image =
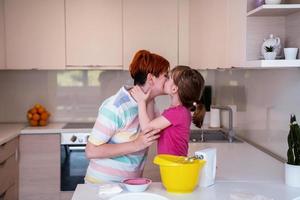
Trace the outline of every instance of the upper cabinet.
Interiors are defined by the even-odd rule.
[[[226,67],[243,67],[245,66],[246,58],[246,16],[247,2],[244,0],[227,0],[227,29],[226,31],[227,35],[226,44]]]
[[[246,27],[247,31],[246,38],[246,67],[300,67],[299,54],[297,59],[291,60],[286,60],[283,51],[284,48],[291,47],[296,48],[300,48],[300,0],[285,0],[285,4],[267,5],[262,5],[257,7],[254,0],[248,0],[247,4],[247,8]],[[280,43],[281,47],[279,51],[275,60],[265,60],[263,57],[261,48],[265,38],[269,38],[270,34],[280,38]]]
[[[60,69],[65,68],[65,21],[64,0],[5,0],[5,15],[6,59],[6,64],[8,69],[30,69],[34,68],[41,69]]]
[[[225,67],[226,63],[226,39],[227,35],[226,30],[227,26],[226,19],[227,11],[226,7],[227,1],[225,0],[212,0],[208,1],[204,0],[191,0],[190,3],[190,65],[196,68],[205,69],[209,69],[221,67]]]
[[[191,66],[202,69],[207,69],[226,68],[241,64],[245,55],[245,48],[244,41],[245,43],[246,6],[246,2],[239,0],[213,0],[209,1],[201,0],[190,0],[190,62]]]
[[[4,17],[4,0],[0,0],[0,69],[5,69],[5,40]]]
[[[128,69],[131,61],[136,52],[141,49],[145,49],[158,54],[169,60],[171,67],[173,67],[178,64],[178,1],[170,0],[123,0],[123,31],[124,45],[123,49],[124,63],[124,69]]]
[[[123,62],[122,45],[122,0],[66,0],[66,61],[67,67],[72,67],[76,68],[83,67],[93,67],[115,69],[122,69]]]

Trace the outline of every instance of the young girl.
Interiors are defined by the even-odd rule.
[[[153,128],[163,129],[160,134],[160,137],[158,141],[158,154],[169,154],[181,156],[187,156],[188,150],[189,134],[190,130],[191,120],[199,129],[202,125],[205,112],[204,105],[200,104],[200,100],[204,87],[204,80],[202,76],[198,71],[187,66],[178,66],[171,70],[170,75],[164,86],[164,92],[169,95],[171,99],[171,106],[163,112],[162,115],[152,120],[150,120],[146,110],[147,101],[150,91],[145,94],[139,86],[135,86],[130,92],[138,104],[139,120],[142,131],[143,130],[150,127]],[[192,118],[191,111],[194,111]]]

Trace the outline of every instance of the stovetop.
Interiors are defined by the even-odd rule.
[[[94,122],[87,122],[77,123],[71,122],[73,123],[68,123],[63,127],[61,128],[64,129],[92,129],[94,125]]]

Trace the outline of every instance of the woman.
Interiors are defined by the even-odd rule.
[[[129,87],[123,86],[117,93],[104,101],[100,107],[97,119],[86,147],[86,154],[90,161],[86,174],[85,181],[89,183],[98,183],[110,181],[120,182],[124,179],[140,177],[142,174],[146,158],[147,148],[160,136],[155,134],[160,131],[160,129],[139,131],[138,110],[138,106],[136,102],[131,96]],[[130,74],[134,81],[134,85],[139,85],[144,92],[149,92],[149,99],[147,105],[147,109],[150,118],[154,118],[154,97],[164,94],[163,86],[167,78],[167,74],[170,67],[169,62],[164,58],[158,55],[145,50],[140,50],[135,55],[130,66]]]

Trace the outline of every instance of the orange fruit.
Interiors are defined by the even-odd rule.
[[[32,119],[33,115],[31,113],[27,113],[27,117],[28,119]]]
[[[38,121],[40,119],[40,115],[36,113],[34,114],[33,115],[32,119],[36,121]]]
[[[33,126],[37,126],[38,125],[38,121],[34,120],[30,120],[30,125]]]
[[[42,113],[46,110],[42,107],[41,107],[37,109],[37,112],[41,114]]]
[[[46,121],[47,120],[49,115],[48,114],[47,112],[43,112],[42,114],[41,112],[41,118],[40,116],[41,120],[45,120]]]
[[[38,109],[43,106],[41,106],[41,105],[37,103],[38,104],[36,104],[33,106]]]
[[[31,110],[30,108],[30,112],[33,114],[37,113],[37,109],[36,108],[32,108]]]
[[[43,120],[40,120],[39,123],[40,126],[46,126],[47,125],[47,121]]]

